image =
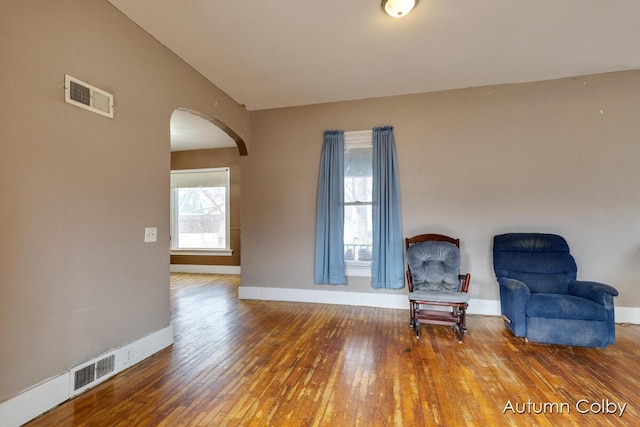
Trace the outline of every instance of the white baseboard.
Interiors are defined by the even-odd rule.
[[[240,286],[238,289],[238,295],[240,299],[247,299],[277,301],[302,302],[331,304],[388,308],[408,308],[407,299],[406,295],[367,293],[340,291],[317,290],[301,289],[256,287]]]
[[[338,291],[281,288],[239,286],[238,295],[240,299],[318,303],[386,308],[399,309],[409,309],[407,294],[391,294]],[[468,310],[468,314],[500,315],[500,308],[499,301],[471,299]]]
[[[21,393],[15,397],[0,403],[0,418],[2,427],[17,427],[33,419],[67,400],[71,397],[70,392],[72,379],[69,370],[59,375],[49,379]],[[159,351],[173,344],[173,324],[166,328],[157,331],[119,349],[115,349],[118,353],[116,364],[116,371],[114,375],[136,364]],[[128,359],[124,360],[125,350],[128,354]]]
[[[619,307],[615,306],[615,319],[616,323],[623,323],[640,324],[640,308],[636,307]]]
[[[498,300],[472,299],[470,299],[469,303],[469,307],[467,311],[468,314],[482,315],[493,316],[501,316],[500,301]]]
[[[222,274],[241,275],[241,267],[239,266],[206,265],[199,265],[177,264],[170,264],[170,272],[181,273],[210,274]]]
[[[42,383],[23,392],[17,396],[0,404],[0,418],[4,426],[10,427],[19,426],[33,419],[43,413],[65,401],[69,398],[69,371],[45,381]]]
[[[299,289],[240,286],[237,291],[240,299],[318,303],[400,309],[408,309],[407,295],[401,294],[361,293],[357,292]],[[468,314],[496,316],[501,316],[500,300],[471,299],[469,303]],[[615,307],[616,323],[627,323],[640,324],[640,307]]]

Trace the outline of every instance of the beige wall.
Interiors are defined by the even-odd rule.
[[[249,113],[103,0],[0,1],[0,198],[0,337],[0,402],[109,349],[126,344],[169,326],[169,224],[170,116],[177,107],[193,109],[222,121],[245,139],[249,147]],[[111,120],[64,103],[63,86],[66,73],[115,94],[115,118]],[[158,243],[143,243],[144,226],[158,226]]]
[[[471,298],[498,300],[498,292],[492,269],[492,235],[515,231],[557,232],[567,238],[577,259],[580,278],[611,283],[620,290],[617,306],[640,307],[640,191],[640,147],[640,71],[535,83],[510,85],[263,111],[251,112],[253,145],[249,156],[243,159],[243,286],[253,286],[374,292],[367,280],[352,280],[345,288],[313,285],[313,265],[317,179],[323,130],[331,129],[360,130],[382,125],[394,125],[400,169],[403,228],[405,236],[436,231],[461,238],[464,269],[472,273]]]
[[[230,230],[230,247],[233,252],[232,256],[205,256],[171,255],[171,264],[206,265],[240,266],[241,254],[240,224],[241,200],[240,194],[241,182],[240,156],[238,148],[222,148],[218,149],[180,151],[171,153],[171,170],[229,167],[229,176]]]

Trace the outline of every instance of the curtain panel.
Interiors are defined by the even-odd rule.
[[[387,126],[373,129],[373,246],[372,273],[372,288],[400,289],[404,287],[403,254],[403,239],[401,225],[401,212],[398,168],[393,127]]]
[[[344,131],[325,131],[322,149],[319,175],[317,205],[316,241],[315,256],[314,280],[317,284],[346,285],[344,254],[344,165]]]

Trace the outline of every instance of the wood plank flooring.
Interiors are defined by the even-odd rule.
[[[401,310],[285,302],[241,301],[237,299],[238,276],[171,274],[172,317],[176,344],[32,421],[28,426],[447,426],[640,426],[640,325],[617,325],[617,343],[603,350],[527,343],[512,336],[497,317],[468,316],[468,332],[462,345],[457,342],[452,328],[445,326],[423,326],[422,338],[417,341],[408,325],[408,310]],[[624,413],[604,413],[626,403]]]

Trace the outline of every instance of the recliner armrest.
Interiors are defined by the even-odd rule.
[[[507,322],[507,326],[511,329],[516,336],[526,337],[526,305],[530,298],[530,290],[526,284],[521,281],[509,278],[501,277],[497,278],[499,284],[501,308],[501,313]]]
[[[509,291],[514,292],[520,294],[528,299],[530,295],[530,291],[528,287],[524,282],[515,279],[509,278],[501,277],[497,279],[500,286],[507,288]]]
[[[605,306],[606,309],[613,308],[613,297],[618,296],[618,291],[613,287],[609,285],[597,282],[575,280],[569,283],[569,294],[591,300]]]

